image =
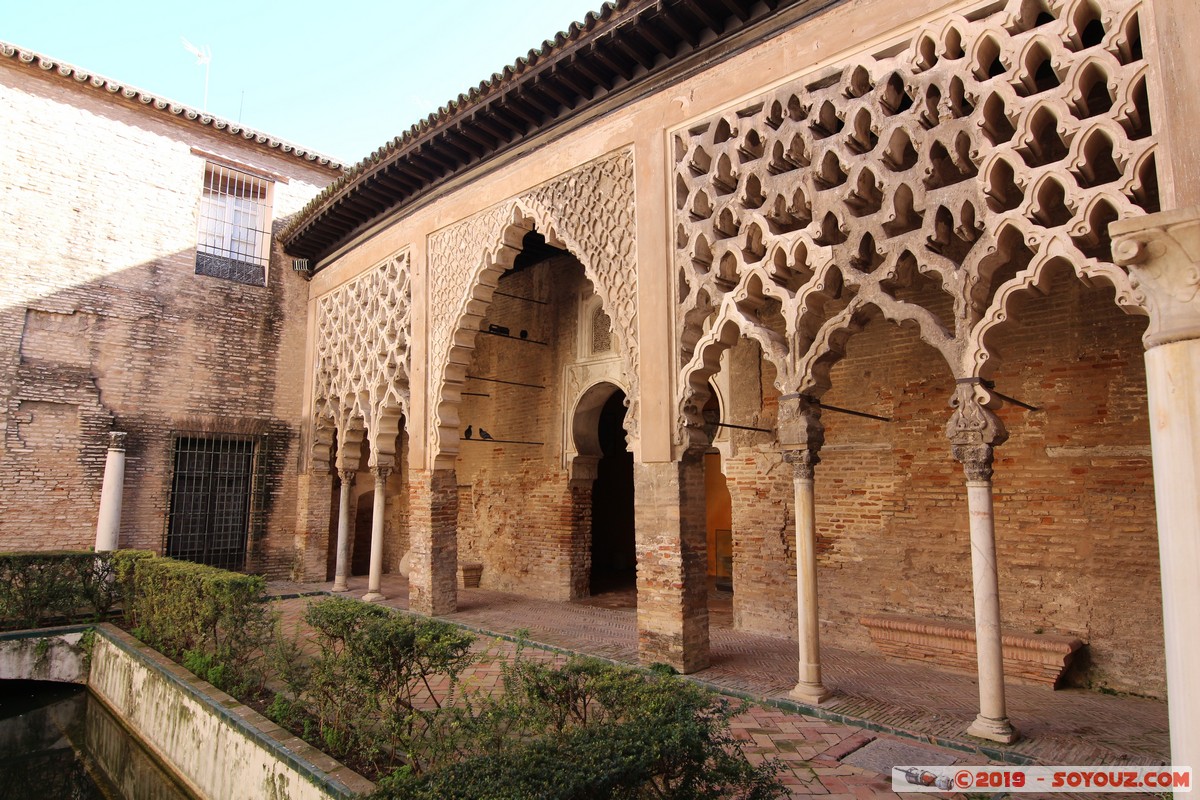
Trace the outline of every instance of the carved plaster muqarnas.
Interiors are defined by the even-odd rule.
[[[613,324],[617,350],[622,358],[624,375],[631,389],[627,428],[634,439],[637,416],[637,292],[635,210],[632,151],[625,148],[584,165],[542,185],[432,235],[429,242],[430,310],[434,423],[430,428],[430,449],[440,466],[451,466],[458,447],[458,409],[469,358],[497,281],[521,250],[523,235],[536,228],[550,244],[569,251],[580,261]]]
[[[758,342],[776,370],[778,389],[820,396],[829,386],[829,370],[844,353],[846,341],[874,315],[916,326],[922,338],[942,353],[956,379],[988,378],[994,365],[987,334],[1008,320],[1011,297],[1026,290],[1050,291],[1050,272],[1064,266],[1086,283],[1112,284],[1120,306],[1131,313],[1147,313],[1144,300],[1114,261],[1108,223],[1158,210],[1154,139],[1150,127],[1146,61],[1141,50],[1140,3],[1127,0],[1011,0],[1000,11],[989,5],[927,23],[899,47],[863,52],[818,73],[796,79],[733,109],[692,123],[674,135],[676,267],[680,286],[680,430],[697,431],[707,380],[719,367],[719,354],[744,334]]]
[[[319,427],[334,426],[340,431],[366,426],[370,434],[372,465],[378,463],[380,454],[387,463],[392,455],[400,417],[408,412],[410,355],[411,305],[409,256],[406,250],[391,256],[353,280],[319,298],[317,312],[316,363],[314,386],[314,416]]]

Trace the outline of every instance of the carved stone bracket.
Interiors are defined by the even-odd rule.
[[[823,423],[820,418],[820,406],[808,397],[782,399],[779,406],[779,421],[777,427],[777,434],[785,461],[793,465],[795,478],[813,480],[815,466],[820,462],[819,451],[825,440]]]
[[[1001,402],[978,381],[968,379],[959,382],[949,404],[954,409],[945,431],[951,442],[953,457],[962,464],[967,481],[990,481],[992,476],[993,450],[1007,440],[1008,434],[1002,422],[993,410]]]
[[[1200,339],[1200,206],[1112,222],[1109,227],[1113,242],[1114,260],[1129,269],[1132,286],[1141,296],[1151,321],[1142,341],[1147,349],[1171,342]]]

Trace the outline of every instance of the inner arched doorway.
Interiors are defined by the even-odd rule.
[[[626,394],[616,387],[602,405],[596,424],[596,433],[600,456],[592,489],[590,594],[632,588],[636,583],[636,555],[634,513],[633,455],[627,450],[624,425]]]

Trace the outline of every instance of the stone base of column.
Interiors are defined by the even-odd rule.
[[[994,719],[979,715],[967,730],[968,734],[977,737],[1006,744],[1011,744],[1020,738],[1018,733],[1007,719]]]
[[[348,592],[349,588],[346,582],[342,581],[335,581],[331,591],[341,593]]]
[[[789,692],[790,697],[800,702],[812,705],[818,705],[833,696],[830,691],[820,684],[812,684],[799,682],[794,689]]]
[[[385,596],[378,592],[372,592],[365,595],[361,598],[363,602],[374,603],[388,599]]]

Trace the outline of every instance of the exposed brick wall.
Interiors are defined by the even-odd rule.
[[[1153,694],[1164,691],[1161,606],[1144,378],[1139,337],[1145,322],[1121,314],[1108,293],[1063,278],[1050,297],[1026,304],[996,342],[1005,359],[996,376],[997,390],[1043,409],[1034,413],[1009,405],[1001,411],[1011,439],[997,450],[995,480],[996,530],[1003,624],[1015,630],[1071,633],[1089,641],[1091,665],[1076,681]],[[972,619],[971,574],[964,479],[943,432],[954,382],[936,354],[909,332],[878,319],[850,342],[848,355],[833,371],[833,388],[823,399],[829,404],[892,417],[890,425],[825,411],[826,441],[816,473],[820,608],[823,644],[862,650],[871,646],[859,618],[867,613],[896,613],[964,620]],[[770,444],[746,433],[735,438],[736,453],[723,464],[732,494],[735,553],[735,624],[746,629],[794,637],[795,602],[794,525],[790,476]]]
[[[563,368],[576,357],[578,300],[588,286],[581,266],[571,257],[557,257],[506,276],[500,283],[501,292],[547,302],[543,305],[496,294],[484,323],[506,326],[514,337],[527,330],[529,342],[479,334],[468,374],[536,386],[540,389],[468,379],[467,391],[489,395],[463,397],[461,428],[473,427],[473,439],[462,441],[458,463],[460,560],[483,563],[481,586],[541,598],[565,600],[586,593],[590,512],[590,486],[585,499],[572,490],[563,461],[563,404],[574,399],[564,397]],[[479,440],[483,429],[504,443],[491,444]]]
[[[1,67],[0,171],[6,184],[0,198],[0,398],[5,428],[0,463],[0,548],[80,548],[92,546],[108,429],[129,431],[121,545],[157,549],[163,547],[172,465],[172,430],[268,435],[266,535],[249,543],[248,569],[286,576],[295,558],[297,431],[302,387],[307,285],[289,269],[281,251],[273,251],[267,287],[254,287],[194,274],[195,245],[205,158],[191,148],[218,153],[263,173],[289,177],[274,184],[274,220],[277,225],[333,177],[332,173],[148,110],[138,104],[89,90],[7,61]]]

